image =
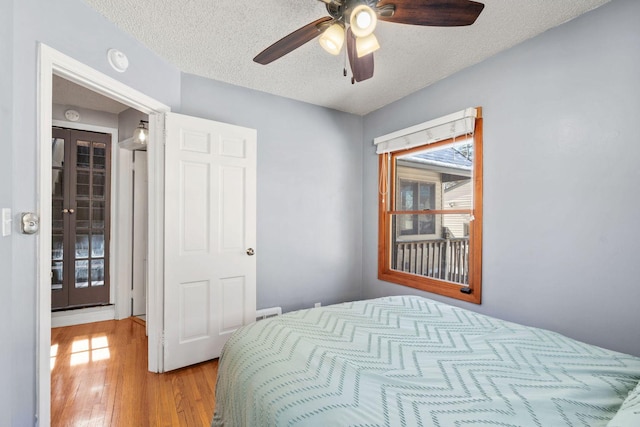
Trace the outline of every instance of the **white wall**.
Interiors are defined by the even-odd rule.
[[[117,294],[118,310],[115,317],[120,319],[131,315],[131,294],[132,280],[135,280],[134,267],[131,262],[133,255],[132,237],[135,239],[133,219],[134,200],[135,196],[134,191],[133,169],[134,157],[133,151],[117,148],[114,156],[116,160],[114,172],[118,175],[117,190],[117,197],[112,198],[116,204],[112,221],[114,226],[111,233],[117,233],[117,240],[122,243],[113,249],[117,266],[111,283],[117,285]],[[141,120],[149,120],[148,115],[130,108],[120,113],[117,117],[118,127],[118,140],[122,141],[132,137],[134,131]]]
[[[361,161],[362,121],[361,117],[191,75],[184,74],[182,81],[182,113],[257,129],[258,160],[257,165],[257,309],[281,305],[284,311],[312,307],[314,302],[335,303],[360,298],[362,277],[362,227],[362,174]]]
[[[450,302],[505,319],[555,330],[580,340],[640,356],[640,297],[638,252],[640,199],[628,196],[638,194],[640,148],[636,123],[640,113],[640,1],[616,0],[608,4],[364,117],[364,271],[363,297],[373,297],[394,294],[422,294],[418,291],[377,280],[377,162],[372,138],[468,107],[482,106],[484,119],[484,201],[483,304],[479,306]],[[425,294],[441,301],[446,298]]]
[[[68,122],[68,120],[65,116],[65,110],[72,109],[79,112],[80,118],[76,123],[111,128],[118,128],[118,115],[111,113],[81,108],[75,106],[63,105],[54,103],[52,107],[52,119]]]

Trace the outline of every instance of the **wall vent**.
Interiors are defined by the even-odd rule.
[[[280,307],[270,307],[272,308],[268,308],[257,310],[256,313],[256,319],[257,321],[265,319],[271,317],[278,316],[282,314],[282,308]]]

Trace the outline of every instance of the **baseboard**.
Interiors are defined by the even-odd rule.
[[[108,306],[96,307],[54,312],[51,313],[51,328],[83,324],[115,319],[115,305],[110,305]]]

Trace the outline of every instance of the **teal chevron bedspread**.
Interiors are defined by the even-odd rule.
[[[260,321],[239,329],[227,342],[220,358],[213,426],[503,426],[605,426],[640,380],[640,358],[588,345],[552,332],[503,321],[420,297],[400,296],[361,301],[299,311]]]

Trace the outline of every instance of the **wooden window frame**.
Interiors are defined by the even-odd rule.
[[[429,214],[471,214],[473,219],[469,225],[469,282],[466,286],[458,283],[417,275],[391,269],[392,215],[403,214],[424,214],[424,211],[400,211],[392,210],[395,205],[396,175],[396,163],[395,159],[399,156],[421,151],[427,147],[434,148],[451,144],[454,140],[450,139],[398,152],[379,155],[379,180],[381,187],[379,191],[378,270],[378,279],[453,298],[481,305],[482,259],[482,234],[483,214],[482,210],[483,176],[483,126],[481,108],[478,108],[473,137],[474,141],[473,176],[473,204],[472,209],[429,210]]]

